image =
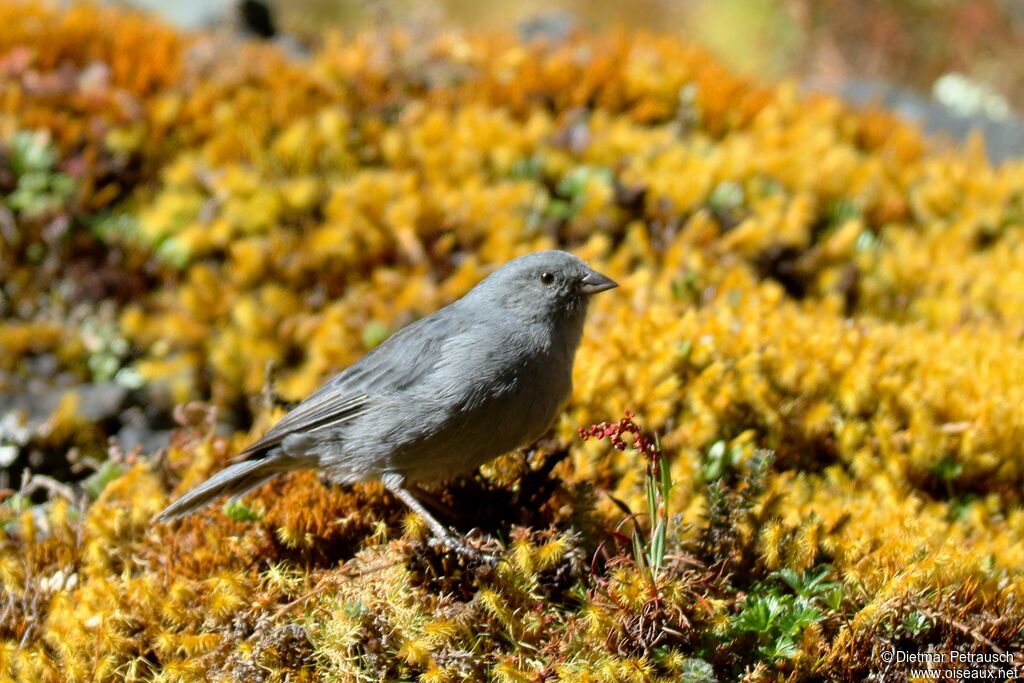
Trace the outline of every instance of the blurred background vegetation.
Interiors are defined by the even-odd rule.
[[[1024,49],[1024,3],[1012,0],[643,0],[628,3],[568,0],[476,3],[468,0],[383,0],[376,2],[345,0],[252,1],[194,0],[166,3],[159,0],[125,0],[159,12],[183,27],[224,26],[252,21],[258,35],[285,36],[286,44],[314,47],[333,29],[353,35],[360,30],[397,27],[425,35],[454,27],[490,31],[518,28],[521,36],[554,35],[574,29],[644,30],[700,44],[737,73],[764,80],[794,79],[806,90],[836,92],[856,105],[879,105],[893,110],[943,141],[961,141],[975,131],[983,135],[989,159],[998,162],[1024,154]]]
[[[469,0],[383,0],[376,2],[345,0],[269,0],[281,32],[312,43],[321,39],[326,28],[341,28],[351,31],[384,25],[436,29],[453,26],[490,30],[522,26],[573,21],[585,28],[645,29],[703,44],[728,66],[753,77],[773,79],[792,77],[824,88],[838,88],[849,79],[864,80],[879,79],[923,93],[931,92],[936,81],[948,73],[960,73],[1021,111],[1024,101],[1024,3],[1011,0],[641,0],[625,3],[612,0],[531,0],[476,2]],[[233,3],[199,0],[163,3],[158,0],[139,0],[138,5],[154,7],[185,26],[215,23],[234,13]]]

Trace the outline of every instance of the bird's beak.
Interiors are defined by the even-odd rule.
[[[593,270],[588,269],[584,277],[580,280],[578,288],[583,294],[590,295],[614,288],[618,286],[616,282],[604,275]]]

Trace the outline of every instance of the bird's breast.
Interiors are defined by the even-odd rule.
[[[407,429],[397,436],[392,456],[392,468],[414,481],[436,481],[470,471],[496,457],[533,442],[545,433],[571,392],[571,365],[547,354],[535,354],[530,357],[507,362],[496,372],[494,367],[484,376],[463,376],[463,385],[453,384],[432,396],[420,397],[421,405],[425,406],[422,417],[407,423]]]

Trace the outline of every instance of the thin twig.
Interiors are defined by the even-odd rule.
[[[993,641],[966,624],[950,617],[943,615],[928,608],[918,605],[917,610],[929,618],[935,621],[942,621],[971,637],[976,641],[987,646],[994,652],[998,654],[1005,654],[1005,650],[996,645]]]
[[[29,495],[42,488],[52,495],[58,495],[73,503],[77,502],[77,497],[71,487],[47,475],[39,474],[34,474],[22,488],[22,495],[25,496]]]
[[[274,616],[278,618],[300,603],[303,603],[312,597],[322,592],[330,585],[335,583],[342,578],[355,578],[384,570],[402,563],[402,560],[393,560],[388,562],[370,566],[364,570],[348,572],[344,566],[340,569],[338,574],[329,575],[322,578],[313,589],[293,600],[279,607]]]

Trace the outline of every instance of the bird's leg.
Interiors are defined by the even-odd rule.
[[[436,540],[447,545],[458,552],[478,561],[488,561],[493,559],[470,547],[436,519],[414,495],[404,487],[404,477],[394,473],[388,473],[382,477],[382,481],[387,489],[427,522]]]
[[[411,484],[405,489],[422,503],[430,507],[435,511],[448,519],[461,520],[464,516],[442,500],[440,496],[429,490],[421,487],[415,484]]]
[[[400,486],[387,486],[388,490],[426,521],[432,532],[438,538],[452,543],[456,540],[452,532],[433,516],[429,512],[423,504],[407,489]]]

